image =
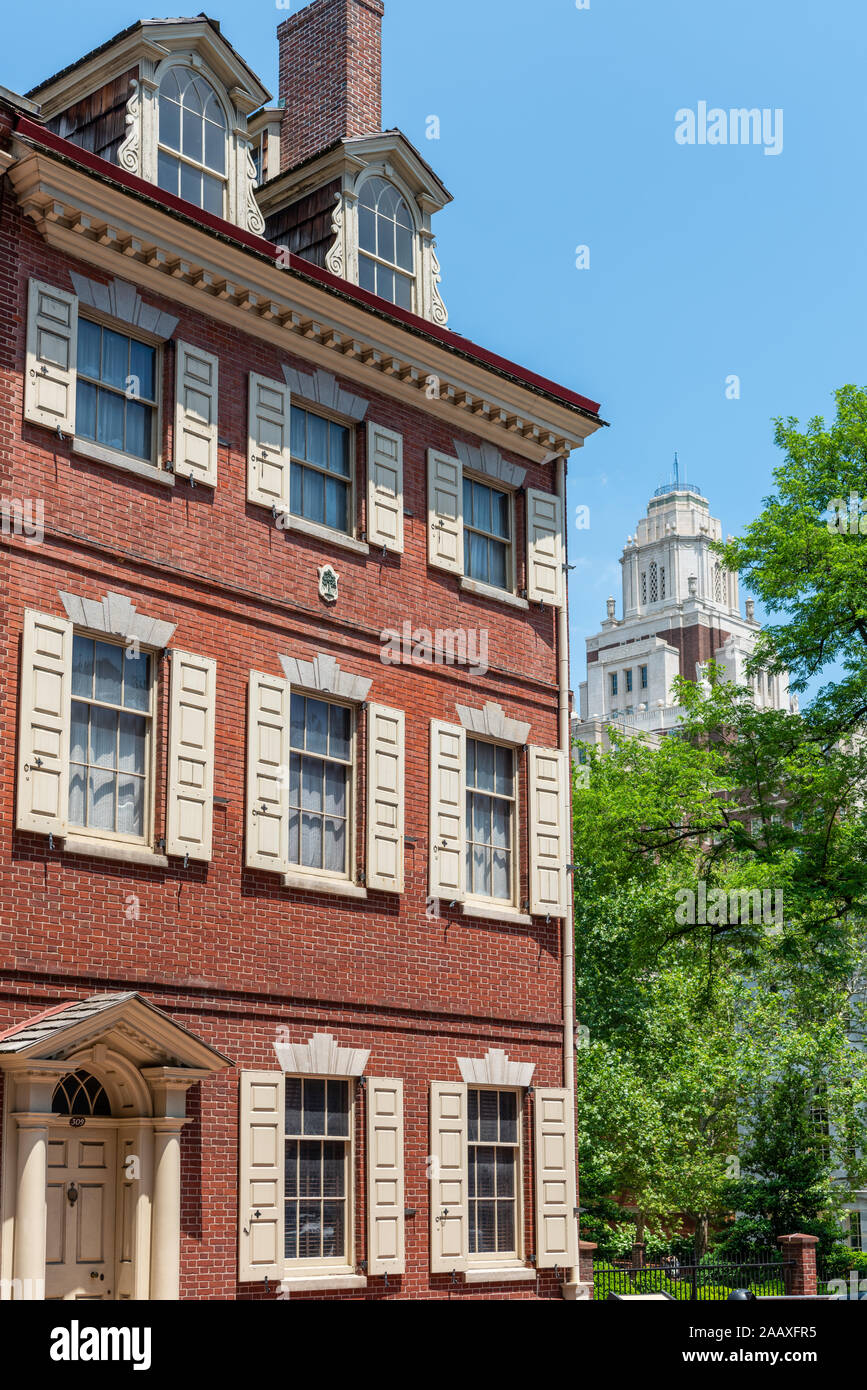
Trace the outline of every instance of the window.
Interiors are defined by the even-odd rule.
[[[825,1103],[825,1089],[823,1085],[817,1088],[809,1114],[817,1136],[817,1149],[824,1163],[829,1163],[831,1158],[830,1133],[830,1126],[828,1113]]]
[[[618,694],[618,675],[616,672],[611,674],[610,680],[611,688],[611,695],[615,698]]]
[[[650,566],[650,602],[653,603],[657,602],[659,597],[658,582],[658,568],[656,562],[652,562]]]
[[[145,838],[147,819],[147,777],[151,723],[151,656],[135,654],[133,649],[75,634],[73,644],[69,811],[69,824],[99,833]]]
[[[67,1116],[111,1116],[111,1108],[109,1099],[101,1083],[91,1074],[83,1069],[67,1075],[58,1082],[53,1095],[52,1104],[52,1113]]]
[[[350,1081],[287,1076],[285,1084],[285,1259],[293,1260],[346,1262],[348,1258],[349,1202],[351,1163],[351,1118]]]
[[[660,598],[664,601],[666,597],[666,574],[665,567],[661,567],[660,572]]]
[[[513,876],[515,788],[514,753],[511,749],[467,738],[466,824],[467,894],[509,903],[513,902]]]
[[[158,185],[203,209],[222,217],[224,213],[227,155],[227,130],[225,114],[214,90],[205,79],[188,68],[172,67],[167,71],[160,84],[159,99]]]
[[[469,1181],[468,1192],[469,1252],[470,1256],[491,1255],[518,1257],[518,1187],[519,1155],[518,1098],[515,1092],[471,1088],[468,1093],[468,1139]]]
[[[359,201],[359,280],[360,286],[405,309],[412,310],[415,267],[415,230],[412,216],[406,202],[397,188],[378,176],[365,182]]]
[[[352,788],[352,712],[346,706],[293,694],[291,698],[291,741],[289,783],[289,863],[316,873],[348,877],[350,847],[349,818]]]
[[[299,407],[291,406],[291,490],[290,507],[292,514],[346,533],[352,532],[351,504],[352,494],[352,434],[350,429]]]
[[[647,604],[648,595],[647,578],[647,571],[641,573],[641,601],[643,605]]]
[[[862,1251],[862,1215],[860,1210],[851,1210],[848,1215],[848,1236],[850,1248],[857,1251]]]
[[[463,482],[464,572],[467,577],[503,589],[509,589],[511,584],[511,498],[509,494],[465,476]]]
[[[625,673],[626,679],[626,689],[627,693],[631,693],[633,690],[633,671],[630,667]]]
[[[157,348],[83,318],[79,318],[75,435],[150,463],[154,462],[156,435]]]
[[[714,568],[714,585],[715,599],[718,604],[722,604],[723,600],[723,578],[721,566],[717,563]]]
[[[641,689],[647,689],[649,684],[648,675],[648,666],[643,664],[640,668],[640,679]]]

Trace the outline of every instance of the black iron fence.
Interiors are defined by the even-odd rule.
[[[733,1289],[748,1289],[758,1296],[785,1296],[784,1263],[783,1258],[772,1251],[764,1256],[751,1252],[749,1259],[705,1260],[698,1264],[681,1262],[676,1256],[639,1266],[597,1260],[594,1265],[594,1299],[605,1300],[609,1293],[630,1294],[664,1292],[681,1301],[725,1301]]]

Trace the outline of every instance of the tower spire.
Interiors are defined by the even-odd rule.
[[[674,462],[674,484],[677,489],[679,486],[679,466],[678,453],[675,451]]]

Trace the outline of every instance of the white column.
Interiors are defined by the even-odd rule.
[[[13,1277],[20,1285],[20,1296],[28,1300],[44,1297],[46,1242],[46,1193],[48,1128],[45,1118],[18,1117],[18,1145]]]
[[[175,1118],[156,1118],[154,1122],[154,1173],[151,1232],[152,1237],[151,1258],[151,1299],[177,1301],[180,1290],[180,1234],[181,1176],[180,1134],[185,1120]]]

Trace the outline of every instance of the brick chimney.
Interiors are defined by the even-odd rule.
[[[286,101],[281,130],[281,171],[292,167],[342,138],[379,133],[381,129],[381,24],[384,11],[384,0],[316,0],[279,25],[279,96]]]

